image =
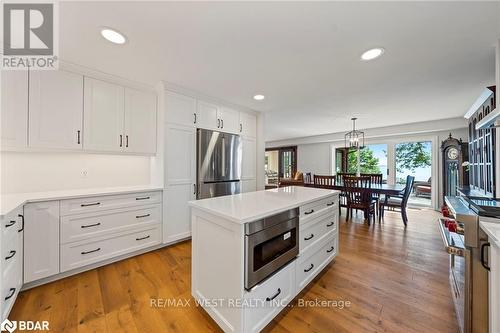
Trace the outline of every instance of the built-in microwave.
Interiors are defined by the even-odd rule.
[[[296,208],[256,221],[249,223],[245,225],[245,288],[248,290],[272,275],[298,255],[299,251],[299,210]]]

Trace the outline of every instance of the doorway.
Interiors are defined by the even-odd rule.
[[[297,170],[297,146],[290,146],[292,147],[268,148],[265,152],[265,184],[267,188],[277,187],[279,183],[280,179],[293,177]]]

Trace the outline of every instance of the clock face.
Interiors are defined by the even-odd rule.
[[[457,149],[452,147],[448,150],[447,155],[448,159],[454,160],[458,159],[459,153]]]

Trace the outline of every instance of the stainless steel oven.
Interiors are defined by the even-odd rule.
[[[299,210],[296,208],[245,225],[245,288],[248,290],[274,273],[297,256],[299,252]]]

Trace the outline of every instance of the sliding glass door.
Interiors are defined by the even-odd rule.
[[[360,172],[368,174],[382,174],[384,182],[387,182],[387,173],[388,167],[387,158],[388,144],[369,144],[360,150]],[[353,149],[337,148],[336,151],[336,172],[340,172],[357,173],[357,150]]]

